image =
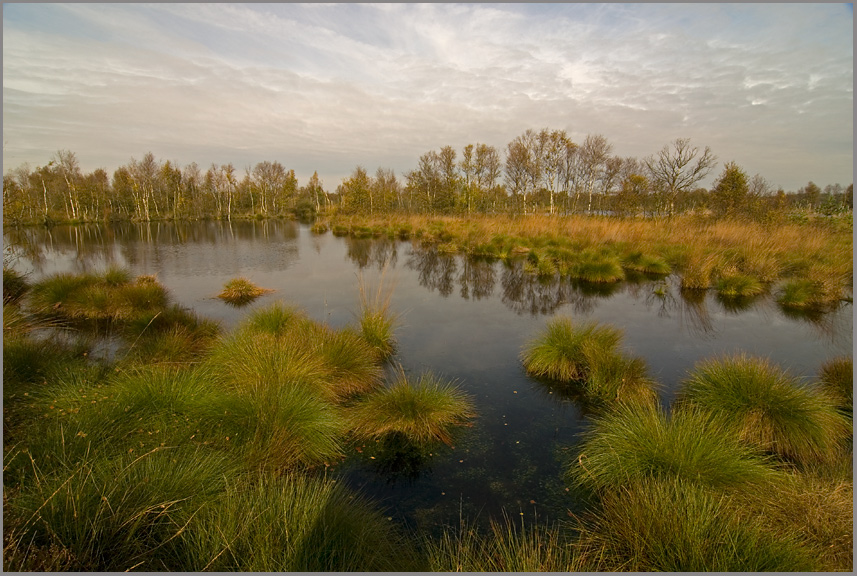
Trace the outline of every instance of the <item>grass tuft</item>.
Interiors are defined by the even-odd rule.
[[[614,352],[621,338],[621,333],[614,328],[607,326],[600,326],[594,323],[584,323],[578,326],[574,325],[570,319],[558,318],[548,322],[544,334],[533,341],[527,346],[522,354],[524,366],[530,376],[543,377],[563,382],[585,379],[589,373],[589,364],[588,355],[597,349],[606,353]]]
[[[674,412],[669,418],[660,407],[648,405],[620,405],[606,414],[593,418],[592,426],[583,433],[577,464],[570,469],[571,478],[579,485],[601,494],[619,489],[629,482],[650,478],[679,478],[702,485],[721,488],[762,483],[775,477],[776,473],[767,460],[754,449],[738,441],[725,424],[706,413],[690,409]]]
[[[801,546],[796,533],[769,534],[759,517],[741,518],[735,511],[727,498],[696,483],[674,478],[640,478],[605,493],[597,510],[588,514],[579,522],[580,540],[578,544],[588,555],[601,559],[598,571],[665,572],[711,572],[806,571],[818,569],[807,548]]]
[[[252,283],[249,279],[243,277],[239,277],[227,281],[222,290],[218,295],[219,298],[232,305],[237,306],[243,306],[253,301],[260,296],[273,290],[259,287]]]
[[[721,419],[731,427],[734,435],[743,441],[786,458],[804,462],[827,459],[838,452],[838,446],[847,433],[847,424],[830,399],[816,390],[800,385],[798,380],[765,359],[738,355],[705,361],[697,365],[682,387],[679,398],[680,406],[690,406],[707,412]]]
[[[360,332],[368,344],[374,349],[376,357],[382,361],[388,360],[396,352],[396,344],[394,332],[398,317],[390,312],[390,306],[393,290],[393,285],[388,288],[384,288],[384,278],[387,269],[385,265],[374,296],[370,298],[367,288],[361,275],[359,282],[359,289],[361,305],[361,311],[359,317]]]
[[[348,422],[352,433],[359,439],[382,439],[390,434],[399,435],[416,444],[428,444],[440,442],[451,446],[455,429],[468,424],[475,415],[472,400],[451,383],[445,382],[429,373],[423,374],[414,382],[409,381],[402,373],[392,385],[365,396],[349,409]]]
[[[340,484],[332,481],[292,474],[231,484],[218,499],[197,514],[181,537],[187,558],[184,569],[189,571],[242,572],[317,572],[370,571],[392,572],[418,570],[422,568],[417,555],[402,552],[408,548],[408,542],[378,510]]]
[[[849,418],[853,418],[853,390],[854,386],[853,373],[853,359],[849,357],[838,357],[830,360],[821,367],[819,378],[821,386],[832,398],[840,410]]]
[[[755,296],[762,294],[765,290],[765,286],[757,279],[751,276],[735,274],[734,275],[724,276],[717,281],[716,288],[720,296],[727,298],[743,298]]]

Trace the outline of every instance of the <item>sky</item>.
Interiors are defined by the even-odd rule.
[[[709,147],[719,160],[706,185],[722,171],[725,162],[734,161],[750,175],[760,174],[773,186],[795,191],[811,180],[820,185],[853,182],[853,9],[851,4],[258,4],[3,4],[3,169],[44,166],[58,150],[74,151],[84,172],[104,167],[109,172],[150,151],[160,160],[207,166],[232,162],[240,171],[268,159],[295,171],[301,186],[316,171],[331,191],[360,164],[373,174],[377,167],[391,168],[400,176],[417,166],[420,155],[450,144],[460,153],[466,144],[488,143],[502,153],[508,143],[527,129],[563,129],[579,144],[589,134],[605,135],[617,156],[649,157],[677,138],[690,138],[693,146]]]

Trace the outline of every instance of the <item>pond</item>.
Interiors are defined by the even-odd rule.
[[[356,452],[328,473],[379,501],[393,521],[431,532],[443,523],[457,525],[461,516],[482,522],[502,516],[560,520],[577,507],[563,480],[563,471],[587,419],[581,407],[572,399],[526,376],[519,358],[521,350],[555,315],[607,323],[623,330],[625,352],[644,358],[651,374],[661,385],[661,401],[668,406],[678,385],[698,360],[738,352],[767,357],[797,375],[811,379],[828,358],[853,354],[853,319],[851,303],[822,316],[785,314],[769,296],[740,304],[719,301],[714,292],[683,296],[674,277],[658,280],[636,278],[605,289],[524,275],[521,266],[439,253],[408,242],[315,235],[305,225],[286,221],[245,221],[241,222],[158,223],[4,230],[4,248],[15,268],[33,280],[52,273],[101,271],[111,264],[126,267],[135,275],[154,274],[169,290],[175,301],[232,329],[251,310],[282,300],[300,306],[314,319],[336,328],[353,323],[360,308],[359,284],[393,286],[391,310],[399,316],[397,362],[409,375],[429,370],[455,382],[474,398],[479,417],[454,446],[391,474],[388,462],[379,462]],[[227,280],[241,275],[272,291],[245,308],[233,308],[215,297]]]

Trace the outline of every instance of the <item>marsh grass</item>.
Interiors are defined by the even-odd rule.
[[[720,296],[733,299],[757,296],[765,292],[765,286],[757,279],[751,276],[739,274],[723,276],[717,280],[716,287],[717,291]]]
[[[589,373],[583,385],[588,402],[601,406],[608,406],[616,402],[654,404],[658,399],[656,382],[648,376],[645,361],[641,358],[630,358],[620,354],[606,352],[599,347],[591,351],[587,349],[585,352],[589,360]]]
[[[472,399],[451,383],[444,381],[429,373],[422,374],[413,382],[401,372],[396,381],[389,386],[366,395],[349,408],[347,417],[349,428],[355,437],[368,440],[381,439],[390,434],[398,434],[416,444],[444,443],[451,446],[455,429],[468,425],[475,414]]]
[[[133,569],[170,570],[179,568],[168,561],[169,555],[165,551],[174,537],[182,532],[188,520],[205,503],[222,491],[233,467],[226,458],[206,450],[166,448],[151,451],[143,455],[128,455],[115,459],[99,458],[79,463],[72,471],[44,476],[28,486],[8,504],[21,521],[19,527],[25,540],[30,539],[43,547],[55,546],[68,552],[74,570],[95,571],[117,571]]]
[[[2,284],[4,306],[7,303],[16,303],[24,296],[29,289],[29,285],[26,280],[25,276],[10,268],[3,266],[3,286]]]
[[[218,295],[219,298],[234,306],[243,306],[253,301],[262,295],[273,291],[274,290],[262,288],[252,283],[249,279],[242,277],[237,277],[226,282],[222,290]]]
[[[760,517],[740,518],[726,496],[693,482],[674,477],[670,478],[640,478],[604,493],[598,508],[585,515],[579,522],[580,539],[578,543],[590,556],[600,558],[599,571],[736,572],[814,570],[818,567],[808,550],[799,543],[796,532],[783,531],[775,536],[767,532]]]
[[[522,521],[519,527],[505,515],[502,521],[492,520],[489,532],[484,534],[463,519],[457,529],[446,528],[439,537],[425,540],[430,570],[437,572],[585,572],[595,570],[597,565],[581,554],[563,527],[557,524],[551,525],[534,523],[527,525]]]
[[[296,322],[304,322],[307,318],[303,312],[282,302],[276,302],[270,305],[260,309],[253,310],[242,322],[241,329],[245,330],[251,338],[253,333],[262,333],[277,336],[283,336],[296,326]]]
[[[743,441],[788,459],[805,462],[828,459],[835,456],[848,430],[846,422],[829,398],[817,390],[801,385],[797,379],[763,358],[755,358],[743,355],[706,360],[697,365],[682,386],[679,395],[679,404],[708,412],[727,423],[733,436]]]
[[[620,260],[616,257],[608,254],[592,252],[583,252],[577,257],[576,261],[568,269],[568,275],[572,278],[587,282],[596,284],[621,282],[625,276]]]
[[[57,274],[43,279],[33,285],[30,292],[30,308],[36,313],[73,322],[80,321],[133,322],[143,317],[151,316],[164,310],[168,303],[167,290],[152,277],[142,276],[132,281],[126,271],[112,268],[101,274]]]
[[[213,405],[205,428],[216,430],[216,434],[210,445],[239,454],[247,470],[277,472],[307,468],[335,461],[342,453],[344,426],[339,410],[311,390],[298,386],[281,385],[251,393],[245,390],[222,394]]]
[[[544,334],[529,343],[522,353],[523,364],[529,375],[540,377],[544,377],[563,382],[586,379],[589,373],[589,356],[596,350],[603,354],[615,352],[621,337],[621,332],[609,326],[600,326],[595,323],[582,323],[576,326],[568,318],[557,318],[548,322]]]
[[[317,350],[329,370],[330,389],[335,392],[339,401],[344,401],[356,395],[370,392],[379,388],[383,383],[383,368],[376,358],[375,350],[362,335],[347,327],[337,331],[321,326],[316,340],[319,342]]]
[[[185,555],[183,569],[188,571],[299,572],[380,571],[391,572],[422,569],[422,563],[402,534],[366,500],[352,493],[339,483],[292,474],[231,484],[216,501],[207,506],[196,515],[181,536]]]
[[[841,412],[849,418],[853,420],[853,390],[854,386],[853,373],[853,358],[844,356],[831,359],[822,365],[819,375],[819,381],[822,389],[826,391],[834,401]]]
[[[674,412],[668,417],[660,407],[648,405],[620,405],[605,414],[593,417],[590,427],[583,432],[577,461],[570,471],[570,477],[576,484],[601,494],[619,489],[627,483],[647,478],[677,478],[716,488],[756,485],[775,479],[778,474],[769,461],[754,449],[739,442],[726,425],[705,413],[690,409]]]
[[[765,529],[778,539],[785,535],[787,540],[798,540],[820,564],[815,569],[822,571],[840,571],[849,572],[853,570],[853,481],[850,473],[844,479],[829,479],[806,473],[794,473],[766,490],[741,492],[735,495],[736,508],[747,521],[752,522],[759,517],[764,519]]]
[[[615,255],[625,254],[622,263],[629,271],[649,258],[662,261],[651,265],[659,274],[667,272],[664,263],[681,278],[685,289],[708,289],[720,274],[727,271],[756,278],[766,285],[792,277],[817,281],[825,286],[818,298],[827,305],[834,303],[851,284],[853,240],[849,227],[830,226],[828,222],[817,220],[805,223],[780,222],[775,225],[737,220],[713,220],[691,216],[677,216],[668,220],[604,218],[575,215],[560,218],[534,215],[525,218],[504,216],[438,217],[423,215],[394,215],[381,218],[357,217],[337,217],[333,219],[346,235],[352,226],[382,227],[392,236],[398,229],[407,228],[410,236],[423,242],[455,244],[461,252],[511,259],[534,249],[549,250],[562,249],[577,253],[590,249],[598,251],[606,247]],[[561,272],[569,272],[568,263],[556,258],[555,263]],[[531,262],[535,272],[537,262]]]
[[[663,257],[644,253],[640,251],[636,251],[628,254],[622,259],[621,264],[623,268],[647,274],[658,275],[667,275],[671,273],[672,269]]]
[[[380,360],[385,361],[391,358],[396,350],[396,343],[394,332],[398,320],[396,315],[390,312],[390,307],[395,283],[385,287],[384,279],[387,271],[386,265],[383,270],[374,295],[370,296],[370,290],[366,285],[361,274],[358,284],[361,305],[361,309],[358,319],[361,334],[368,344],[374,349],[376,357]]]

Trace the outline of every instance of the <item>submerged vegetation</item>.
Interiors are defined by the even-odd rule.
[[[360,281],[361,308],[353,325],[334,330],[281,301],[249,312],[235,329],[225,333],[215,324],[171,303],[166,289],[151,276],[133,278],[125,270],[111,269],[98,274],[58,275],[35,282],[4,273],[3,350],[4,444],[4,569],[10,571],[557,571],[769,571],[852,570],[853,488],[851,461],[852,359],[833,358],[821,368],[816,382],[807,386],[765,359],[738,355],[701,362],[686,378],[676,402],[667,411],[644,361],[621,351],[622,332],[611,326],[555,318],[520,354],[528,374],[572,391],[589,408],[590,423],[565,465],[568,491],[584,508],[553,524],[492,519],[487,533],[465,519],[435,534],[405,531],[375,504],[339,482],[335,471],[348,459],[403,474],[456,444],[476,414],[476,401],[450,382],[427,372],[414,376],[388,365],[395,349],[390,288],[369,291]],[[522,255],[543,274],[572,274],[581,261],[573,250],[519,243],[510,238],[485,245]],[[681,258],[639,250],[622,255],[590,248],[587,258],[603,257],[622,270],[664,275]],[[112,354],[94,354],[92,342],[108,333],[117,343]]]

